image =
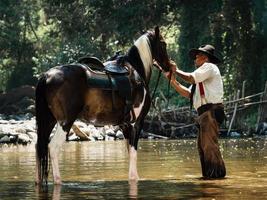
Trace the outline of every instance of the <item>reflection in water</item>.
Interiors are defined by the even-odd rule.
[[[267,139],[256,139],[220,140],[221,148],[227,168],[227,178],[219,180],[202,180],[195,140],[178,140],[140,141],[138,153],[138,168],[141,179],[138,183],[130,181],[128,181],[128,155],[124,141],[98,142],[74,142],[66,143],[60,156],[60,166],[63,182],[62,186],[53,185],[50,171],[49,183],[47,187],[35,187],[34,183],[35,153],[34,146],[22,146],[0,147],[0,156],[1,160],[0,171],[0,199],[96,199],[125,199],[129,198],[136,199],[158,198],[165,199],[203,199],[207,198],[222,199],[251,199],[257,197],[257,199],[264,199],[267,195],[267,154],[266,149],[267,143]]]
[[[60,200],[61,186],[62,185],[54,185],[53,194],[52,199],[55,200]]]
[[[138,182],[135,180],[129,180],[129,197],[132,198],[137,198],[138,196]]]

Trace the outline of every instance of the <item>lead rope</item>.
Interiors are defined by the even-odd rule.
[[[168,80],[167,96],[167,107],[166,107],[168,110],[170,96],[170,88],[171,82],[171,78]],[[170,73],[170,77],[173,77],[172,76],[172,70]]]
[[[163,70],[161,66],[156,62],[152,64],[154,65],[159,69],[159,73],[157,79],[156,85],[153,92],[151,100],[152,102],[153,107],[157,110],[156,105],[155,107],[155,102],[153,100],[155,96],[156,89],[157,89],[161,73]],[[171,80],[170,78],[168,82],[167,101],[167,108],[168,108],[170,96],[170,90]],[[170,75],[171,77],[172,75],[172,71]]]
[[[161,74],[161,73],[160,69],[157,77],[157,79],[156,84],[151,97],[151,100],[153,100],[155,96],[156,90],[157,89],[160,78]]]

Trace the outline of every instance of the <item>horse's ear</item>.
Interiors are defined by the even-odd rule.
[[[156,26],[155,29],[154,28],[156,38],[159,38],[160,34],[159,26]]]

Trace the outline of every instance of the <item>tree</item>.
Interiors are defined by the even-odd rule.
[[[7,1],[1,1],[0,5],[1,11],[0,19],[1,21],[0,44],[2,49],[0,54],[1,58],[0,69],[4,74],[3,78],[0,82],[1,84],[2,90],[6,88],[9,89],[18,86],[22,84],[33,84],[35,81],[33,77],[33,72],[32,68],[34,64],[32,61],[32,56],[34,56],[34,46],[33,42],[28,37],[29,33],[33,31],[35,27],[35,23],[38,19],[35,12],[38,10],[35,0],[27,1],[23,1],[13,0]]]

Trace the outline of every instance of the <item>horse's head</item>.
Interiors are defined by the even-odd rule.
[[[152,56],[157,62],[164,71],[169,71],[170,61],[169,56],[168,56],[166,47],[167,47],[166,43],[164,39],[160,33],[159,26],[155,27],[154,31],[149,31],[148,30],[147,35],[150,41]]]

